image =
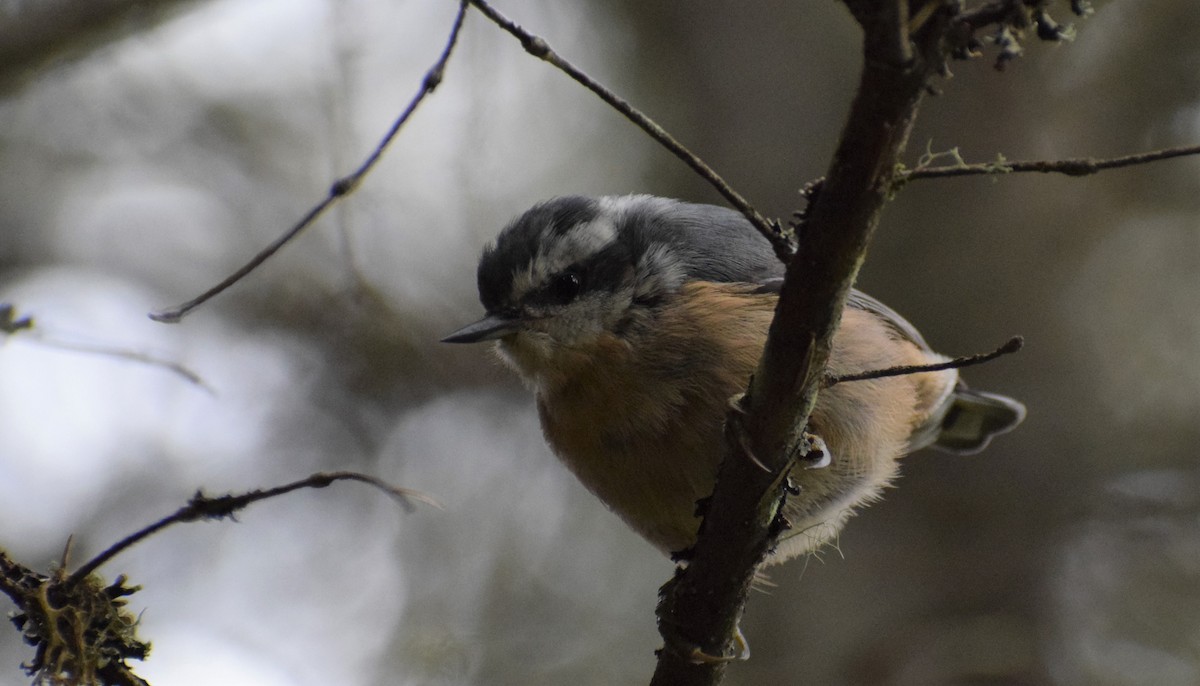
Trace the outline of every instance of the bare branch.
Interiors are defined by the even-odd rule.
[[[657,123],[625,100],[555,52],[543,38],[533,35],[489,5],[485,0],[469,0],[471,4],[498,26],[518,39],[528,53],[549,63],[595,94],[695,171],[702,178],[715,188],[734,208],[741,212],[772,245],[778,258],[786,263],[794,253],[794,248],[777,221],[767,219],[760,213],[739,193],[735,190],[709,165],[679,142]]]
[[[339,471],[315,473],[304,479],[280,486],[264,490],[255,490],[243,494],[208,497],[198,491],[187,504],[172,514],[118,541],[72,573],[65,583],[68,588],[80,582],[102,565],[133,545],[166,528],[177,523],[230,518],[235,513],[253,503],[283,495],[296,490],[307,488],[323,488],[337,481],[355,481],[372,485],[397,499],[408,512],[414,509],[413,501],[424,503],[440,509],[441,505],[432,497],[417,491],[393,486],[375,477],[356,472]]]
[[[1014,336],[1001,346],[991,352],[956,358],[941,363],[920,365],[905,365],[841,375],[826,375],[822,383],[822,389],[831,387],[840,383],[867,380],[961,368],[982,364],[1006,355],[1018,352],[1025,345],[1021,336]]]
[[[903,170],[898,174],[899,182],[921,179],[942,178],[976,175],[994,175],[1010,173],[1056,173],[1071,176],[1086,176],[1106,170],[1132,166],[1187,156],[1200,155],[1200,145],[1164,149],[1111,158],[1076,158],[1057,160],[1009,161],[1001,157],[994,162],[986,163],[948,165],[935,167],[919,167],[909,170]]]
[[[326,198],[310,209],[304,217],[240,268],[219,283],[195,298],[175,307],[148,314],[151,319],[165,323],[177,323],[187,314],[233,285],[257,268],[313,223],[331,206],[342,198],[354,192],[423,100],[434,91],[443,79],[445,67],[456,45],[465,17],[467,1],[462,0],[445,46],[438,59],[426,74],[417,93],[365,161],[352,173],[335,181],[332,185]]]
[[[891,192],[895,171],[929,80],[942,69],[941,35],[951,17],[943,10],[925,19],[910,61],[896,64],[895,39],[906,20],[903,12],[857,2],[851,7],[864,30],[864,61],[860,83],[831,166],[806,213],[803,237],[788,268],[762,358],[745,395],[726,420],[726,451],[690,563],[662,589],[658,611],[665,647],[661,652],[652,684],[716,684],[721,680],[725,662],[698,664],[688,657],[690,645],[709,657],[735,654],[736,630],[755,572],[782,527],[778,515],[788,494],[787,478],[804,438],[804,428],[814,404],[840,317],[882,209]]]
[[[144,660],[151,646],[137,636],[138,620],[126,607],[125,597],[137,592],[141,586],[129,586],[123,574],[110,584],[94,573],[104,563],[140,541],[173,524],[198,520],[229,518],[249,504],[304,488],[321,488],[341,479],[371,484],[398,499],[409,510],[414,500],[438,506],[436,502],[424,494],[390,485],[374,477],[354,472],[315,473],[308,478],[275,488],[209,498],[197,492],[188,504],[173,514],[121,540],[68,576],[71,538],[66,545],[60,565],[48,575],[38,573],[14,561],[0,549],[0,591],[10,597],[20,610],[10,618],[26,642],[36,648],[34,659],[22,666],[36,683],[73,683],[112,686],[148,686],[127,664],[129,659]]]

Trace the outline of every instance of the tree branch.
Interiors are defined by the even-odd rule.
[[[256,502],[276,497],[304,488],[323,488],[337,481],[355,481],[371,485],[394,497],[410,512],[413,508],[413,501],[421,502],[441,509],[441,505],[433,498],[420,492],[393,486],[375,477],[356,472],[339,471],[335,472],[318,472],[295,482],[263,490],[254,490],[243,494],[208,497],[198,491],[187,504],[172,514],[133,533],[109,547],[71,574],[64,584],[68,588],[79,583],[102,565],[133,545],[174,524],[201,520],[230,518],[238,511]]]
[[[757,567],[779,533],[778,514],[784,500],[794,446],[799,446],[824,373],[834,332],[883,205],[890,193],[898,163],[929,80],[943,66],[938,44],[949,17],[943,10],[930,17],[920,33],[927,36],[903,62],[896,41],[908,41],[907,13],[893,2],[872,4],[875,11],[851,7],[864,30],[864,64],[859,87],[831,167],[807,214],[796,256],[790,262],[762,360],[744,397],[726,419],[726,453],[690,564],[663,588],[659,606],[660,630],[668,647],[661,651],[653,684],[716,684],[722,678],[725,662],[696,663],[686,648],[695,646],[703,655],[722,656],[734,653],[737,626]]]
[[[138,620],[126,607],[124,598],[140,590],[140,586],[129,586],[123,574],[110,584],[94,573],[101,565],[138,542],[174,524],[207,519],[233,518],[234,513],[253,503],[304,488],[323,488],[336,481],[350,480],[371,484],[398,499],[409,510],[414,500],[440,507],[434,500],[418,492],[392,486],[378,479],[361,473],[342,471],[316,474],[283,486],[236,495],[207,497],[197,492],[186,506],[114,544],[68,576],[71,542],[69,538],[60,565],[48,575],[40,574],[11,559],[0,549],[0,593],[7,594],[20,610],[10,617],[25,641],[37,650],[33,659],[22,666],[36,683],[102,684],[106,686],[148,686],[127,664],[129,659],[144,660],[151,646],[137,636]]]
[[[906,0],[900,4],[845,0],[864,31],[864,64],[859,87],[829,173],[808,196],[813,201],[803,214],[797,255],[790,263],[762,359],[747,392],[726,420],[726,452],[689,564],[662,588],[658,612],[666,646],[660,653],[653,684],[718,684],[739,639],[736,628],[757,567],[786,523],[779,514],[791,489],[789,476],[795,457],[806,446],[804,429],[821,385],[929,370],[901,367],[830,379],[824,373],[833,335],[883,205],[902,176],[898,164],[930,78],[946,72],[945,61],[961,45],[962,5],[945,1],[932,10],[923,5],[915,18],[908,15]],[[1139,156],[1113,164],[1079,163],[1035,170],[1078,173],[1191,153],[1171,152]],[[978,363],[1015,350],[1021,343],[1016,338],[994,353],[945,362],[945,368]],[[987,6],[1034,13],[1039,29],[1050,22],[1042,9],[1016,0]],[[994,20],[1005,30],[1013,19],[1003,11],[987,19],[978,11],[970,14],[971,32]],[[1046,40],[1065,40],[1069,32],[1063,28],[1038,32]]]

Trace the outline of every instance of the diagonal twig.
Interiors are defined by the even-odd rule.
[[[990,352],[955,358],[940,363],[917,365],[905,365],[841,375],[826,375],[822,383],[822,390],[840,383],[875,379],[960,368],[982,364],[1008,354],[1016,353],[1023,348],[1024,342],[1022,337],[1014,336],[1001,346]]]
[[[648,116],[554,51],[544,39],[531,33],[495,9],[484,0],[468,0],[472,5],[498,26],[518,39],[528,53],[550,64],[592,92],[628,119],[688,166],[711,185],[736,209],[741,212],[772,245],[778,258],[785,263],[789,261],[795,250],[777,221],[767,219],[721,177],[712,167],[682,144]]]
[[[17,316],[15,306],[10,303],[0,302],[0,336],[12,336],[22,332],[21,338],[46,347],[75,352],[86,353],[131,361],[161,368],[171,372],[210,393],[214,392],[197,373],[181,363],[148,353],[108,344],[74,341],[47,334],[36,325],[33,317],[29,315]]]
[[[419,90],[376,147],[361,165],[352,173],[335,181],[324,199],[310,209],[306,215],[241,267],[219,283],[192,299],[177,306],[148,314],[151,319],[165,323],[177,323],[190,312],[230,287],[260,266],[279,250],[312,224],[332,205],[345,196],[353,192],[378,161],[383,153],[424,99],[436,89],[443,79],[445,67],[456,45],[465,17],[467,1],[462,0],[446,44],[438,59],[426,74]]]
[[[84,353],[130,361],[160,368],[175,374],[192,384],[210,393],[215,393],[199,374],[181,363],[148,353],[105,344],[76,342],[40,334],[35,332],[28,340],[46,347],[67,351]]]

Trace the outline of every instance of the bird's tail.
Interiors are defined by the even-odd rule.
[[[1024,419],[1027,410],[1023,404],[1006,396],[972,390],[960,384],[955,390],[949,407],[942,422],[941,429],[933,446],[944,451],[960,454],[972,454],[983,450],[994,436],[1010,431]]]

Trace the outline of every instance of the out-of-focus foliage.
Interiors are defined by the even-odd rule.
[[[215,493],[283,483],[319,469],[357,468],[437,496],[448,509],[402,514],[376,494],[347,489],[298,494],[248,511],[238,524],[193,524],[144,543],[101,570],[145,586],[131,601],[155,650],[139,673],[157,684],[603,684],[647,681],[653,661],[655,592],[672,568],[578,487],[543,446],[531,399],[483,350],[439,347],[437,338],[477,315],[473,267],[482,244],[518,211],[552,194],[645,192],[716,202],[716,194],[590,95],[472,15],[443,82],[359,192],[246,281],[175,327],[149,322],[145,312],[183,300],[215,282],[289,225],[365,155],[403,105],[442,46],[455,3],[352,0],[205,0],[185,14],[40,75],[0,104],[0,302],[11,303],[48,335],[126,347],[177,360],[202,375],[212,394],[156,367],[44,347],[16,333],[0,349],[0,545],[29,565],[54,558],[74,531],[78,560],[179,506],[198,486]],[[886,211],[860,285],[908,316],[942,352],[977,353],[1021,332],[1026,351],[968,373],[972,385],[1023,398],[1031,413],[1023,427],[970,460],[927,452],[910,457],[897,490],[849,524],[837,550],[772,571],[776,587],[753,600],[743,626],[755,657],[731,670],[730,683],[911,684],[1192,684],[1200,681],[1198,444],[1200,440],[1200,161],[1182,160],[1079,179],[1024,176],[911,183]],[[594,75],[628,96],[710,162],[768,215],[785,216],[799,206],[798,187],[823,172],[855,84],[859,35],[837,2],[518,2],[501,7]],[[1032,45],[1000,75],[987,60],[951,65],[957,75],[924,108],[911,153],[958,147],[967,161],[1113,155],[1200,140],[1200,5],[1153,0],[1139,3],[1100,3],[1069,46]],[[0,684],[22,684],[20,636],[0,631]]]

